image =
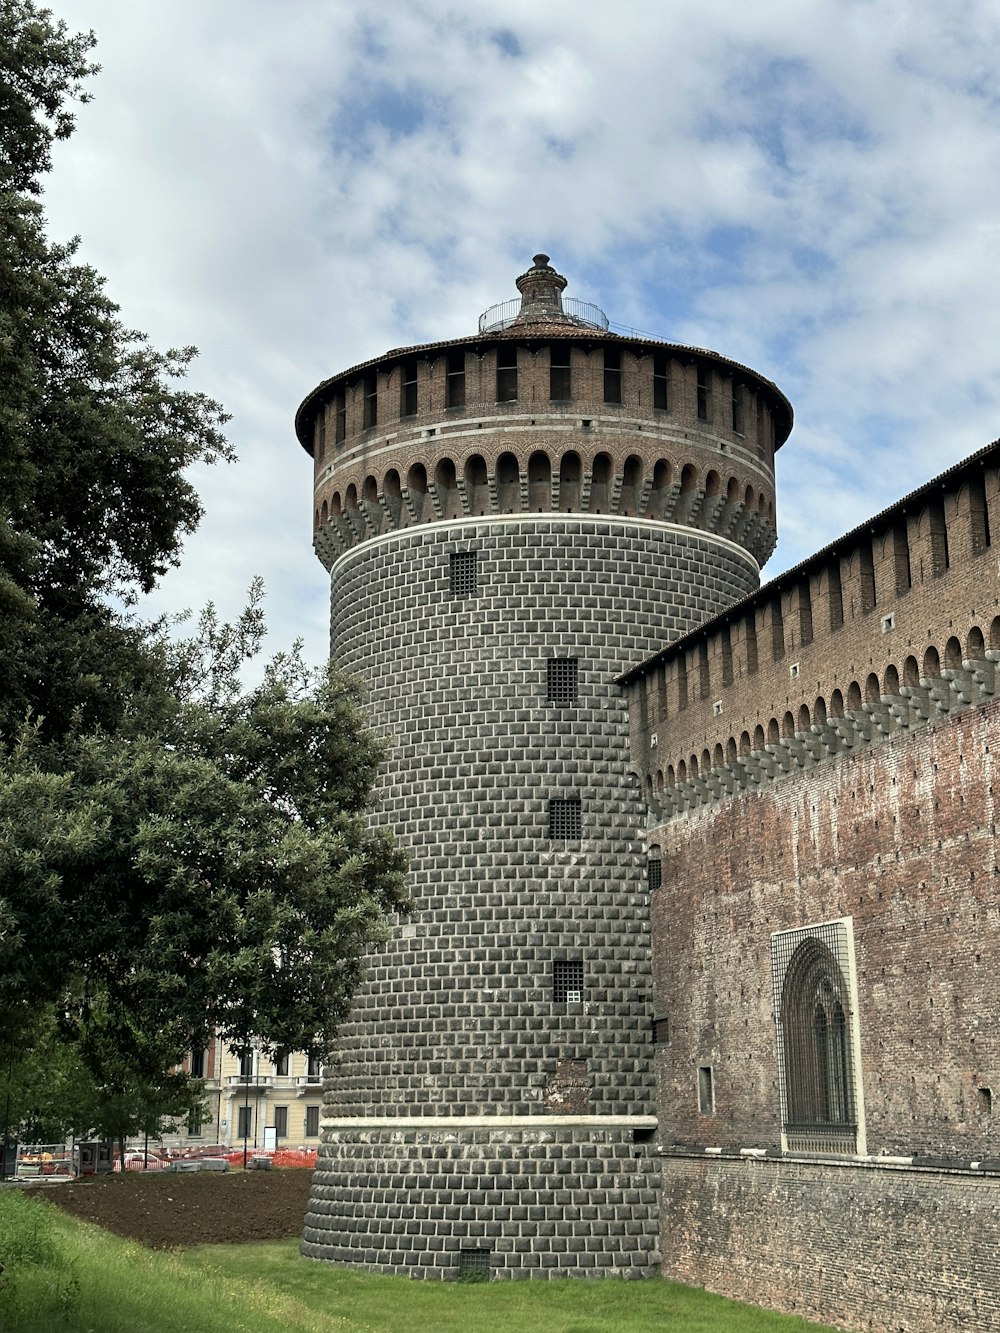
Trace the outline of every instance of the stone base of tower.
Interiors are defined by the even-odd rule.
[[[658,1236],[659,1160],[653,1156],[653,1117],[580,1117],[510,1117],[502,1128],[484,1125],[482,1120],[363,1122],[326,1129],[313,1182],[302,1247],[303,1255],[380,1272],[450,1280],[470,1272],[498,1279],[582,1276],[653,1277],[659,1270]]]

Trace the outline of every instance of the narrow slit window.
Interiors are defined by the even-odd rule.
[[[363,425],[366,430],[375,427],[378,422],[378,406],[377,377],[373,375],[366,378],[363,383],[364,403]]]
[[[550,400],[555,401],[569,401],[571,397],[571,382],[570,349],[567,344],[558,344],[552,346],[550,350]]]
[[[496,401],[501,402],[517,401],[518,396],[517,345],[505,345],[498,348],[497,368]]]
[[[745,432],[744,427],[744,414],[742,394],[742,390],[739,385],[734,385],[732,393],[732,427],[734,434],[743,436]]]
[[[698,1068],[698,1091],[699,1111],[700,1115],[713,1115],[715,1110],[714,1103],[714,1083],[713,1070],[711,1066],[703,1066]]]
[[[346,438],[346,405],[344,395],[339,395],[335,400],[335,408],[334,412],[335,422],[335,433],[334,438],[335,444],[340,444],[344,442]]]
[[[454,351],[448,353],[447,359],[446,382],[446,407],[463,406],[466,402],[465,357],[465,351]]]
[[[619,348],[604,348],[604,402],[619,405],[622,401],[622,385],[621,352]]]
[[[326,442],[326,410],[324,406],[319,413],[317,423],[316,441],[317,461],[322,462],[325,456]]]
[[[450,592],[453,597],[461,598],[475,595],[477,591],[477,553],[473,551],[451,553],[449,559]]]
[[[699,367],[697,371],[696,389],[697,397],[697,416],[699,420],[708,421],[710,417],[710,390],[707,370],[703,367]]]
[[[553,967],[553,1001],[557,1003],[580,1003],[583,997],[583,960],[555,960]]]
[[[580,798],[552,798],[549,803],[549,838],[563,840],[579,840],[582,836],[582,807]]]
[[[416,361],[403,362],[401,369],[401,388],[400,417],[406,417],[417,414],[417,365]]]
[[[576,702],[578,695],[578,658],[551,658],[547,665],[547,698],[550,703],[565,706]]]
[[[657,409],[666,410],[668,406],[668,380],[667,359],[665,355],[655,354],[653,358],[653,407]]]

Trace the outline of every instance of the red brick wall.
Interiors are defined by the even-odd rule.
[[[1000,1155],[1000,904],[994,784],[1000,797],[1000,699],[767,785],[766,789],[673,819],[651,836],[663,857],[663,887],[651,893],[657,1014],[670,1019],[670,1043],[657,1050],[662,1140],[681,1144],[775,1146],[780,1124],[769,950],[771,932],[853,916],[857,958],[862,1072],[870,1154]],[[715,1115],[698,1114],[697,1069],[705,1064],[714,1070]]]

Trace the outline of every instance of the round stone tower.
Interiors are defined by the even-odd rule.
[[[754,589],[774,541],[773,456],[792,428],[790,404],[771,382],[713,352],[612,333],[601,310],[563,297],[566,280],[540,254],[517,282],[520,298],[484,313],[476,336],[396,350],[323,381],[298,409],[296,433],[315,463],[314,548],[331,574],[333,656],[368,686],[371,721],[390,746],[374,818],[391,827],[409,854],[414,913],[375,954],[328,1071],[320,1152],[303,1242],[306,1255],[417,1276],[654,1273],[658,1256],[650,937],[643,839],[646,804],[629,760],[627,707],[615,676]]]

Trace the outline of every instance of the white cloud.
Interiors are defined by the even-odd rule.
[[[95,27],[103,69],[73,141],[59,148],[48,197],[54,235],[83,234],[85,255],[104,274],[128,324],[146,329],[158,345],[198,342],[197,384],[227,402],[242,463],[204,475],[205,526],[157,598],[159,606],[197,605],[209,595],[233,614],[253,573],[265,574],[277,645],[303,634],[313,659],[326,652],[327,580],[310,553],[310,469],[290,424],[297,404],[320,378],[391,347],[470,332],[481,309],[514,295],[513,278],[541,248],[571,280],[570,294],[599,302],[615,320],[680,341],[712,346],[774,378],[795,403],[798,427],[779,457],[779,565],[789,564],[1000,432],[1000,304],[995,260],[1000,199],[1000,120],[993,78],[1000,54],[1000,13],[986,0],[953,9],[882,0],[772,0],[749,7],[734,0],[638,0],[614,7],[581,1],[385,4],[197,0],[67,1],[61,11],[72,28]]]

